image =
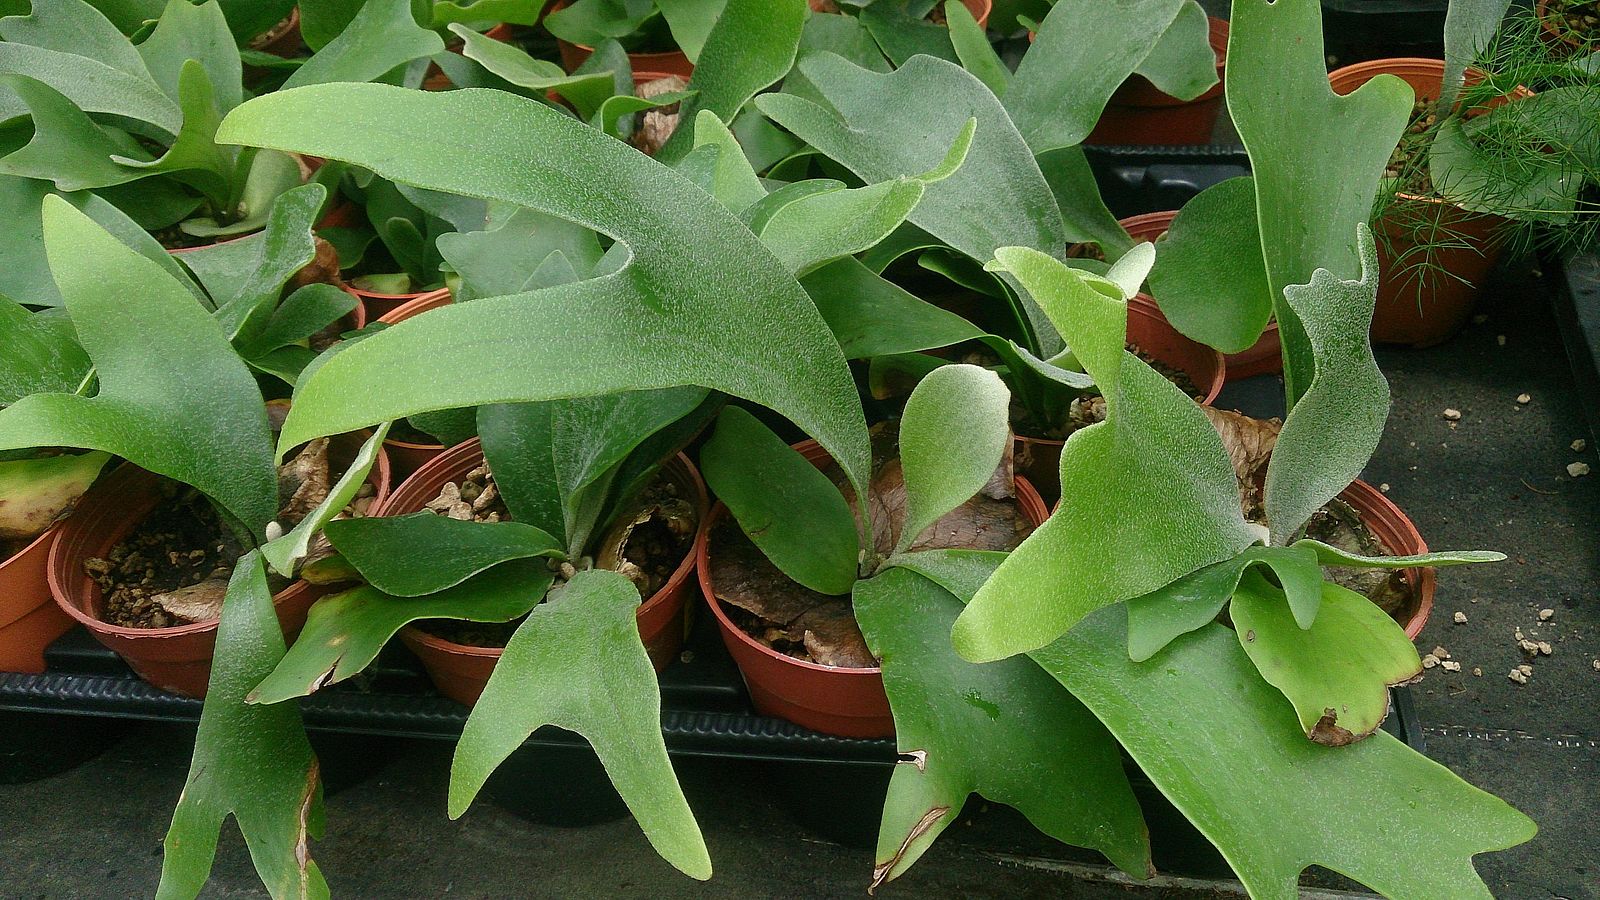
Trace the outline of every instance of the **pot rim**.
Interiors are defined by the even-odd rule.
[[[696,561],[694,549],[699,544],[699,534],[709,519],[710,501],[704,481],[691,459],[681,451],[662,465],[662,471],[676,463],[695,494],[693,501],[700,516],[694,543],[664,584],[648,598],[642,599],[636,611],[636,618],[662,605],[685,580]],[[446,453],[434,458],[407,478],[389,497],[407,499],[401,493],[408,483],[425,474],[431,478],[439,469],[453,469],[464,463],[482,463],[481,439],[475,437],[453,447]],[[460,644],[427,632],[409,622],[398,632],[401,639],[414,641],[437,651],[457,656],[498,659],[505,649]],[[383,504],[374,506],[374,517],[402,515],[418,511],[421,508],[400,510],[398,506],[410,506],[409,502],[391,504],[387,499]]]
[[[1445,60],[1426,57],[1388,57],[1352,63],[1329,72],[1330,88],[1337,94],[1346,94],[1354,91],[1378,75],[1391,74],[1400,77],[1406,72],[1431,79],[1436,76],[1441,89],[1445,68]],[[1455,206],[1471,213],[1453,202],[1437,196],[1424,196],[1396,190],[1394,197],[1404,201]],[[1522,84],[1498,98],[1503,104],[1536,96],[1535,92]],[[1467,67],[1464,74],[1465,84],[1475,84],[1488,74],[1475,67]],[[1494,214],[1478,213],[1477,215],[1494,218]],[[1350,90],[1341,92],[1340,88],[1347,84]]]
[[[881,679],[882,666],[862,667],[829,666],[802,660],[780,653],[750,636],[732,621],[724,610],[711,582],[709,555],[709,537],[713,526],[729,511],[719,499],[707,515],[697,536],[693,554],[701,594],[716,619],[724,635],[732,634],[744,645],[754,649],[766,657],[797,668],[846,678]],[[1015,475],[1016,506],[1022,514],[1032,521],[1035,531],[1048,517],[1047,508],[1031,483],[1025,476]],[[821,449],[813,439],[793,445],[794,449],[810,448]],[[821,460],[830,458],[822,451]]]
[[[0,570],[4,568],[32,551],[36,550],[40,544],[53,541],[57,532],[66,518],[52,523],[44,532],[20,546],[15,552],[0,560]]]

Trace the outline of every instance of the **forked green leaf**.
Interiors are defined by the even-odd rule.
[[[284,643],[260,556],[254,550],[239,560],[233,571],[218,628],[216,650],[188,777],[164,842],[165,855],[156,896],[162,900],[197,897],[211,871],[221,827],[230,814],[242,832],[256,870],[273,900],[328,898],[328,886],[309,853],[309,840],[322,832],[322,792],[317,762],[305,735],[299,710],[294,704],[259,706],[247,703],[244,696],[284,658]]]
[[[180,100],[182,71],[190,62],[203,68],[216,101],[218,118],[242,102],[242,67],[239,48],[231,32],[221,4],[212,2],[197,3],[169,0],[160,10],[159,21],[148,37],[135,47],[152,79],[174,100]]]
[[[509,560],[560,556],[560,543],[540,529],[522,522],[478,522],[458,520],[423,510],[409,515],[353,518],[327,522],[325,532],[332,545],[373,586],[388,594],[404,597],[423,597],[460,584],[477,574]]]
[[[1389,388],[1372,352],[1369,334],[1378,287],[1379,272],[1375,245],[1370,229],[1363,223],[1356,225],[1361,256],[1361,278],[1351,281],[1338,279],[1326,269],[1315,270],[1308,284],[1285,287],[1284,302],[1293,311],[1315,359],[1315,369],[1281,427],[1265,476],[1265,511],[1274,544],[1285,544],[1296,535],[1310,517],[1358,477],[1376,449],[1390,408]]]
[[[1297,547],[1249,547],[1232,559],[1206,566],[1150,593],[1128,600],[1129,657],[1136,662],[1143,662],[1154,656],[1180,635],[1194,631],[1214,621],[1231,597],[1245,572],[1253,566],[1269,566],[1282,585],[1284,601],[1301,628],[1309,628],[1316,619],[1323,590],[1322,573],[1316,556],[1309,548]]]
[[[51,196],[44,200],[45,249],[83,348],[93,360],[101,387],[96,397],[51,392],[31,395],[0,411],[0,449],[60,446],[103,450],[125,458],[146,469],[193,486],[214,499],[259,537],[278,509],[270,436],[262,398],[256,383],[210,315],[180,283],[62,199]]]
[[[920,381],[905,403],[898,439],[906,493],[906,511],[897,552],[903,552],[933,523],[974,496],[992,479],[1011,439],[1009,423],[1010,394],[997,374],[978,366],[959,364],[938,368]]]
[[[1356,226],[1367,221],[1383,170],[1406,124],[1413,99],[1411,89],[1397,77],[1380,75],[1346,96],[1335,95],[1329,84],[1320,32],[1321,6],[1316,0],[1237,0],[1231,12],[1227,105],[1251,160],[1257,196],[1257,212],[1267,273],[1285,353],[1285,386],[1290,408],[1305,392],[1315,369],[1312,350],[1296,311],[1280,299],[1286,286],[1310,283],[1314,270],[1327,269],[1338,279],[1356,279],[1361,271]]]
[[[1089,711],[1028,659],[1018,658],[982,665],[970,664],[955,654],[948,641],[949,629],[962,607],[959,600],[937,584],[907,568],[891,568],[856,585],[852,604],[872,654],[879,658],[894,717],[900,760],[891,778],[879,835],[873,886],[881,885],[906,871],[959,815],[970,793],[1018,808],[1043,832],[1066,843],[1100,850],[1127,873],[1141,879],[1150,871],[1147,829],[1126,777],[1115,742]]]
[[[1249,573],[1239,582],[1230,607],[1233,625],[1242,646],[1263,678],[1282,692],[1294,706],[1301,726],[1311,740],[1331,746],[1343,746],[1370,736],[1386,717],[1389,707],[1388,687],[1410,681],[1423,670],[1416,648],[1396,621],[1366,597],[1330,582],[1322,583],[1320,613],[1311,628],[1301,628],[1290,614],[1282,592],[1257,573]]]
[[[532,207],[610,235],[632,252],[627,266],[608,276],[523,295],[455,304],[390,328],[332,357],[301,385],[282,438],[285,448],[325,433],[339,433],[434,409],[559,398],[695,384],[753,400],[785,415],[828,447],[856,485],[864,487],[868,454],[863,415],[843,356],[811,301],[784,268],[731,213],[682,178],[631,148],[541,104],[493,91],[420,92],[379,85],[326,85],[263,96],[243,105],[226,119],[218,139],[277,147],[357,163],[401,183]],[[382,371],[389,389],[378,393],[361,388]],[[493,334],[502,352],[483,354],[484,334]],[[457,361],[442,378],[434,362],[442,355]],[[461,159],[478,159],[484,164],[462,168]]]
[[[701,467],[709,487],[726,504],[743,531],[784,574],[804,586],[827,595],[847,594],[855,582],[861,553],[856,521],[844,497],[831,480],[747,411],[731,405],[720,413],[714,434],[701,450]]]
[[[763,242],[799,276],[829,262],[866,250],[888,237],[916,207],[928,186],[946,179],[959,169],[971,146],[977,121],[970,118],[939,165],[921,175],[897,178],[860,188],[811,193],[777,209],[767,220],[760,233]]]
[[[334,82],[365,82],[374,80],[409,62],[443,52],[446,48],[443,39],[435,32],[417,24],[413,15],[411,0],[371,0],[362,5],[348,25],[334,38],[291,74],[283,85],[283,89]]]
[[[1146,594],[1206,565],[1233,557],[1256,540],[1240,511],[1235,478],[1217,434],[1191,399],[1125,349],[1127,305],[1102,293],[1057,259],[1027,248],[1002,248],[996,255],[1047,312],[1106,399],[1106,420],[1073,432],[1061,452],[1062,500],[1055,513],[1011,554],[958,619],[952,635],[959,653],[973,661],[990,661],[1046,645],[1096,609]]]
[[[1122,612],[1109,609],[1097,612],[1057,642],[1030,655],[1096,714],[1166,797],[1219,849],[1251,894],[1260,900],[1292,900],[1299,896],[1298,877],[1309,864],[1328,867],[1396,900],[1491,897],[1470,861],[1474,854],[1514,846],[1534,836],[1533,821],[1383,732],[1351,746],[1333,748],[1307,740],[1289,704],[1259,675],[1230,630],[1213,623],[1175,640],[1158,661],[1132,663],[1122,649],[1126,639]],[[1411,849],[1403,855],[1389,852],[1398,843]]]
[[[1210,43],[1210,26],[1205,9],[1195,0],[1185,0],[1178,13],[1135,71],[1164,93],[1180,99],[1192,100],[1218,84],[1215,52]]]
[[[258,679],[246,699],[249,703],[272,704],[310,694],[321,688],[347,679],[363,671],[397,632],[412,621],[440,618],[480,622],[506,622],[525,614],[541,601],[553,580],[553,573],[539,560],[512,560],[476,575],[463,582],[427,596],[403,597],[387,594],[367,584],[319,599],[310,609],[305,626],[286,655],[266,677]]]
[[[1065,221],[1031,151],[996,98],[976,77],[953,64],[930,57],[915,57],[893,73],[881,74],[860,67],[828,52],[803,57],[796,69],[824,99],[819,103],[792,94],[765,93],[754,104],[765,114],[871,184],[935,168],[971,120],[977,120],[972,145],[960,168],[949,177],[929,186],[908,220],[945,244],[979,262],[987,262],[1001,246],[1024,246],[1063,256],[1068,243],[1095,239],[1094,227]],[[1034,331],[1046,356],[1062,349],[1044,315],[1025,299],[1026,327]],[[907,140],[906,122],[919,122],[918,140]]]
[[[638,591],[626,577],[611,571],[592,570],[579,573],[533,610],[508,643],[465,726],[453,760],[448,808],[452,819],[463,814],[494,769],[540,727],[552,725],[578,733],[593,746],[612,781],[652,845],[671,864],[692,877],[705,881],[712,873],[708,851],[670,763],[661,730],[659,687],[637,626]]]
[[[1023,58],[1004,97],[1005,108],[1035,154],[1080,144],[1094,127],[1112,94],[1142,63],[1184,7],[1184,0],[1129,0],[1110,4],[1100,0],[1058,0],[1040,25],[1036,39]]]

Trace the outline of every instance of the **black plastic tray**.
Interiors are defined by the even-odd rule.
[[[1107,207],[1119,218],[1145,213],[1177,209],[1202,190],[1224,180],[1250,173],[1250,161],[1241,145],[1197,145],[1193,146],[1145,147],[1086,146],[1085,152]]]
[[[1443,52],[1442,40],[1444,20],[1448,6],[1447,0],[1322,0],[1324,44],[1332,68],[1360,61],[1391,57],[1417,57],[1440,58]]]

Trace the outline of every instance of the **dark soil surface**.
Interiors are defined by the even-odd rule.
[[[1205,398],[1205,392],[1198,387],[1187,373],[1169,365],[1141,349],[1137,344],[1128,343],[1126,349],[1142,360],[1159,374],[1166,378],[1186,394],[1198,401]]]
[[[633,580],[643,599],[655,595],[692,550],[697,520],[692,503],[680,497],[680,488],[671,477],[660,475],[631,508],[638,512],[616,523],[601,541],[595,565],[621,572]],[[426,508],[441,515],[481,522],[511,521],[511,516],[486,465],[479,465],[460,481],[446,484]],[[524,618],[502,623],[483,623],[446,619],[429,619],[417,623],[424,631],[460,645],[503,649]],[[563,572],[556,581],[563,582],[568,575]]]
[[[1600,0],[1556,0],[1552,5],[1553,17],[1564,35],[1578,40],[1587,47],[1591,47],[1600,42]]]
[[[178,226],[174,225],[153,234],[165,249],[172,250],[190,249],[208,246],[218,241],[214,238],[194,236],[182,231]]]
[[[112,547],[106,558],[91,558],[83,565],[102,591],[102,620],[117,626],[133,628],[160,628],[188,624],[195,620],[174,615],[153,598],[164,593],[219,578],[225,582],[242,550],[230,531],[223,526],[213,505],[196,490],[165,479],[161,486],[166,497],[132,533]]]

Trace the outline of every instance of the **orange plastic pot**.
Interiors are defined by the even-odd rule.
[[[49,644],[71,627],[73,620],[52,601],[47,574],[49,550],[58,530],[59,525],[48,530],[0,564],[0,672],[44,672],[44,650]]]
[[[716,596],[711,574],[709,541],[712,529],[728,509],[719,501],[699,529],[694,556],[701,592],[716,621],[724,644],[739,669],[755,709],[761,715],[780,718],[819,732],[853,738],[885,738],[894,736],[894,723],[879,667],[851,668],[827,666],[799,660],[776,651],[747,634],[730,619]],[[1036,528],[1048,515],[1047,507],[1025,476],[1015,480],[1017,507]],[[832,459],[814,439],[793,445],[811,463],[821,469]]]
[[[454,85],[447,75],[435,64],[430,64],[422,84],[422,90],[441,91],[450,89]],[[499,23],[484,32],[484,36],[503,43],[512,43],[513,27],[506,23]],[[465,42],[458,38],[452,38],[447,45],[447,51],[462,54]]]
[[[1357,480],[1338,495],[1339,499],[1351,507],[1390,555],[1401,556],[1428,553],[1428,546],[1410,519],[1380,491],[1365,482]],[[1436,587],[1436,572],[1430,566],[1402,570],[1413,592],[1415,606],[1397,617],[1409,638],[1416,639],[1424,628],[1432,609]]]
[[[1226,380],[1227,367],[1222,355],[1212,348],[1184,336],[1169,323],[1156,304],[1148,295],[1138,294],[1129,302],[1127,339],[1151,357],[1183,373],[1203,392],[1202,405],[1209,405],[1216,399]],[[1065,440],[1039,438],[1016,435],[1015,471],[1027,478],[1041,495],[1054,500],[1060,493],[1060,455]]]
[[[627,53],[633,72],[648,72],[675,75],[688,79],[692,74],[694,65],[681,50],[675,49],[670,51]],[[583,64],[593,52],[594,48],[586,45],[574,44],[558,38],[557,42],[563,68],[571,72]],[[569,4],[564,0],[558,0],[547,6],[546,15],[564,8]]]
[[[1505,220],[1499,216],[1469,212],[1437,198],[1400,194],[1397,207],[1391,208],[1373,227],[1382,234],[1378,244],[1380,280],[1371,334],[1373,341],[1422,347],[1437,344],[1456,334],[1469,318],[1482,284],[1499,261],[1504,247],[1498,233]],[[1441,92],[1444,61],[1421,58],[1395,58],[1356,63],[1330,73],[1330,85],[1336,94],[1348,94],[1379,74],[1395,75],[1406,81],[1421,99],[1437,99]],[[1448,234],[1448,246],[1434,247],[1427,267],[1408,262],[1421,252],[1417,239],[1420,225],[1426,232],[1437,226],[1441,239]],[[1533,96],[1524,87],[1490,105]],[[1469,69],[1466,77],[1468,84],[1479,82],[1484,74]]]
[[[1184,101],[1163,93],[1141,75],[1131,75],[1113,94],[1096,125],[1084,142],[1091,145],[1164,146],[1210,144],[1223,101],[1225,65],[1229,30],[1228,22],[1215,18],[1209,18],[1209,42],[1215,54],[1218,84],[1192,100]]]
[[[382,304],[397,300],[400,302],[378,317],[377,321],[393,325],[452,302],[449,288],[413,295],[382,295],[347,287],[346,290],[362,299],[364,304],[375,300]],[[444,444],[406,441],[394,438],[386,438],[384,445],[397,479],[404,480],[445,451]]]
[[[61,612],[84,626],[99,642],[119,655],[142,678],[160,689],[195,698],[205,697],[216,639],[217,620],[163,628],[127,628],[102,621],[101,590],[85,571],[84,564],[89,558],[104,557],[113,546],[130,534],[161,501],[160,476],[125,463],[86,493],[74,515],[59,525],[47,560],[47,578],[50,592]],[[285,637],[292,639],[304,624],[310,605],[330,589],[298,580],[272,598]],[[374,505],[381,504],[389,489],[389,468],[386,456],[380,452],[369,480],[376,489]],[[353,454],[355,442],[347,444]]]
[[[409,625],[400,631],[400,639],[418,656],[440,693],[471,707],[483,691],[502,650],[456,643]],[[677,656],[684,638],[684,608],[690,593],[689,576],[695,559],[692,551],[680,563],[664,585],[638,607],[637,618],[640,633],[653,665],[659,673]],[[375,515],[396,516],[418,511],[437,496],[444,484],[461,479],[485,460],[479,440],[475,438],[446,450],[405,480],[384,503],[375,506]],[[709,504],[703,480],[688,457],[680,453],[663,467],[663,474],[675,480],[694,501],[699,519],[704,522]]]
[[[1239,353],[1225,354],[1225,377],[1228,382],[1264,374],[1274,374],[1282,371],[1281,350],[1277,322],[1273,320],[1269,322],[1262,334],[1252,346]],[[1159,211],[1121,219],[1120,223],[1135,241],[1156,242],[1169,229],[1178,211]]]

